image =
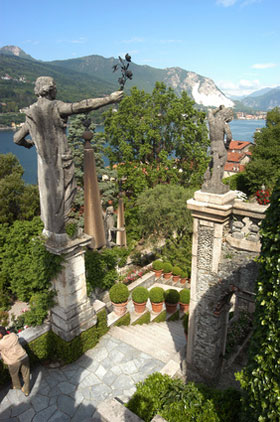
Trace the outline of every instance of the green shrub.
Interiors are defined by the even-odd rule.
[[[118,262],[118,258],[116,254],[113,249],[107,249],[102,252],[87,250],[85,256],[86,280],[88,293],[90,293],[94,288],[98,287],[104,290],[109,288],[113,286],[115,282],[118,278],[118,274],[116,269]]]
[[[165,302],[172,304],[175,304],[179,302],[180,295],[179,294],[177,290],[173,289],[169,289],[165,292],[164,297],[165,295]]]
[[[175,321],[179,320],[180,316],[179,309],[171,315],[168,319],[168,321]]]
[[[179,294],[180,295],[180,299],[179,301],[184,304],[189,304],[190,300],[190,289],[182,289]]]
[[[146,422],[150,422],[157,413],[170,422],[219,422],[221,421],[216,412],[213,403],[209,400],[204,398],[203,394],[199,390],[192,382],[185,385],[180,379],[173,379],[167,375],[163,375],[159,373],[155,373],[147,377],[145,381],[137,384],[137,389],[128,403],[128,408],[135,413]]]
[[[9,318],[9,313],[6,311],[1,311],[0,309],[0,325],[6,327],[8,326]]]
[[[182,269],[178,266],[174,266],[172,269],[172,274],[175,276],[180,276],[182,272]]]
[[[164,301],[164,289],[160,287],[154,287],[150,290],[149,295],[150,301],[154,303],[159,303]]]
[[[24,323],[29,326],[37,326],[42,324],[46,318],[49,310],[53,305],[54,303],[53,297],[55,292],[53,292],[42,293],[37,293],[32,296],[29,302],[30,310],[26,311],[23,315],[24,319]]]
[[[170,273],[172,272],[172,268],[173,268],[171,264],[172,263],[166,262],[163,263],[163,268],[162,268],[164,273]]]
[[[75,222],[71,222],[67,224],[66,223],[65,230],[68,236],[72,239],[76,238],[77,237],[78,229],[78,224]]]
[[[137,286],[132,292],[132,300],[137,303],[142,303],[147,302],[148,298],[149,298],[149,293],[148,291],[145,287],[141,286]]]
[[[166,320],[166,315],[167,315],[165,310],[161,312],[157,317],[153,319],[153,322],[156,323],[165,322]]]
[[[157,261],[153,261],[152,266],[154,270],[162,270],[163,268],[163,262],[160,260],[155,260]]]
[[[133,327],[135,325],[141,325],[150,323],[151,318],[150,317],[150,312],[147,312],[143,315],[133,323],[132,322]]]
[[[127,301],[129,296],[129,292],[128,288],[125,284],[121,283],[118,283],[116,284],[110,288],[109,293],[110,299],[112,302],[117,304],[122,303]]]
[[[130,319],[131,321],[130,314],[129,312],[127,313],[118,320],[114,325],[117,326],[126,326],[130,325]]]
[[[182,323],[184,330],[185,333],[188,333],[188,326],[189,316],[189,312],[186,312],[183,317],[182,322]]]
[[[181,275],[181,279],[182,278],[188,279],[189,275],[187,271],[186,272],[182,271]]]

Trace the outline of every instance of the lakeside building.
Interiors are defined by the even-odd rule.
[[[250,161],[251,155],[250,147],[253,145],[251,142],[245,141],[240,141],[232,140],[230,143],[227,155],[227,161],[224,168],[224,177],[228,177],[245,170],[245,165]]]

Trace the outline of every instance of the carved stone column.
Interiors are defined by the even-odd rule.
[[[223,194],[216,194],[197,191],[192,199],[187,202],[187,207],[191,210],[193,219],[192,269],[191,276],[191,293],[189,317],[189,325],[187,351],[187,377],[191,380],[213,383],[218,378],[226,333],[226,306],[219,314],[215,311],[219,294],[219,282],[218,269],[221,257],[224,228],[229,219],[232,212],[233,202],[235,195],[233,191]]]
[[[84,257],[85,247],[91,243],[91,237],[87,235],[83,235],[83,237],[70,241],[65,245],[60,247],[47,245],[47,249],[51,252],[58,255],[63,255],[64,259],[62,270],[52,282],[57,294],[55,298],[57,304],[51,309],[51,324],[52,330],[62,338],[67,341],[71,340],[82,332],[96,324],[96,317],[94,309],[87,295],[86,286]]]

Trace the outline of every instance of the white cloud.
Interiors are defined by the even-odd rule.
[[[217,5],[221,5],[225,7],[229,7],[233,5],[238,1],[236,0],[217,0],[216,3]]]
[[[87,42],[87,38],[83,37],[78,37],[80,38],[70,41],[70,42],[74,44],[82,44],[86,42]]]
[[[237,96],[248,95],[253,92],[262,88],[262,87],[259,80],[255,79],[256,80],[249,80],[241,79],[241,80],[236,83],[235,83],[231,81],[221,81],[217,83],[217,85],[222,91],[224,93],[227,95],[235,95]]]
[[[251,66],[254,69],[264,69],[273,68],[277,66],[275,63],[258,63],[260,64],[255,64]]]

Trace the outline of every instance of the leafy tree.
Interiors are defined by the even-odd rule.
[[[245,173],[246,183],[249,187],[251,194],[255,193],[264,184],[268,189],[272,190],[276,182],[280,175],[280,108],[277,107],[267,113],[266,126],[254,135],[255,145],[252,151],[252,160],[247,164]]]
[[[191,258],[191,248],[192,220],[190,211],[186,208],[186,201],[193,196],[193,190],[185,188],[181,186],[159,184],[153,188],[145,191],[140,194],[136,202],[138,210],[139,226],[144,236],[157,240],[160,238],[166,238],[166,243],[163,249],[163,253],[173,264],[177,264],[186,270],[189,269]]]
[[[131,91],[131,95],[124,98],[119,105],[118,111],[110,110],[105,113],[105,121],[104,125],[106,138],[110,145],[107,150],[111,163],[125,163],[126,173],[130,164],[132,168],[138,167],[139,163],[155,170],[160,163],[167,167],[167,162],[172,163],[171,168],[177,168],[176,181],[186,186],[201,182],[207,163],[207,148],[209,144],[205,122],[205,114],[193,108],[194,103],[184,91],[179,99],[172,89],[167,87],[162,83],[157,82],[151,95],[134,87]],[[129,181],[134,176],[132,171],[132,177],[127,176],[127,184],[133,184],[133,180]],[[147,186],[151,187],[155,185],[148,181]],[[118,165],[118,169],[122,174],[122,167]],[[193,181],[193,174],[197,175]],[[143,172],[142,178],[146,176]]]
[[[0,201],[1,205],[0,210],[0,224],[5,223],[12,224],[17,219],[32,219],[34,216],[39,214],[39,198],[38,187],[30,185],[25,185],[22,177],[23,173],[23,169],[18,160],[13,154],[9,153],[10,154],[0,154]]]
[[[259,260],[260,266],[257,289],[255,319],[254,320],[254,330],[250,346],[249,362],[246,368],[237,376],[246,395],[244,405],[245,416],[244,420],[252,422],[256,421],[261,422],[279,422],[280,408],[280,317],[280,268],[279,264],[280,248],[280,190],[279,185],[280,181],[279,179],[271,198],[271,204],[267,211],[266,217],[262,224],[262,246]]]

